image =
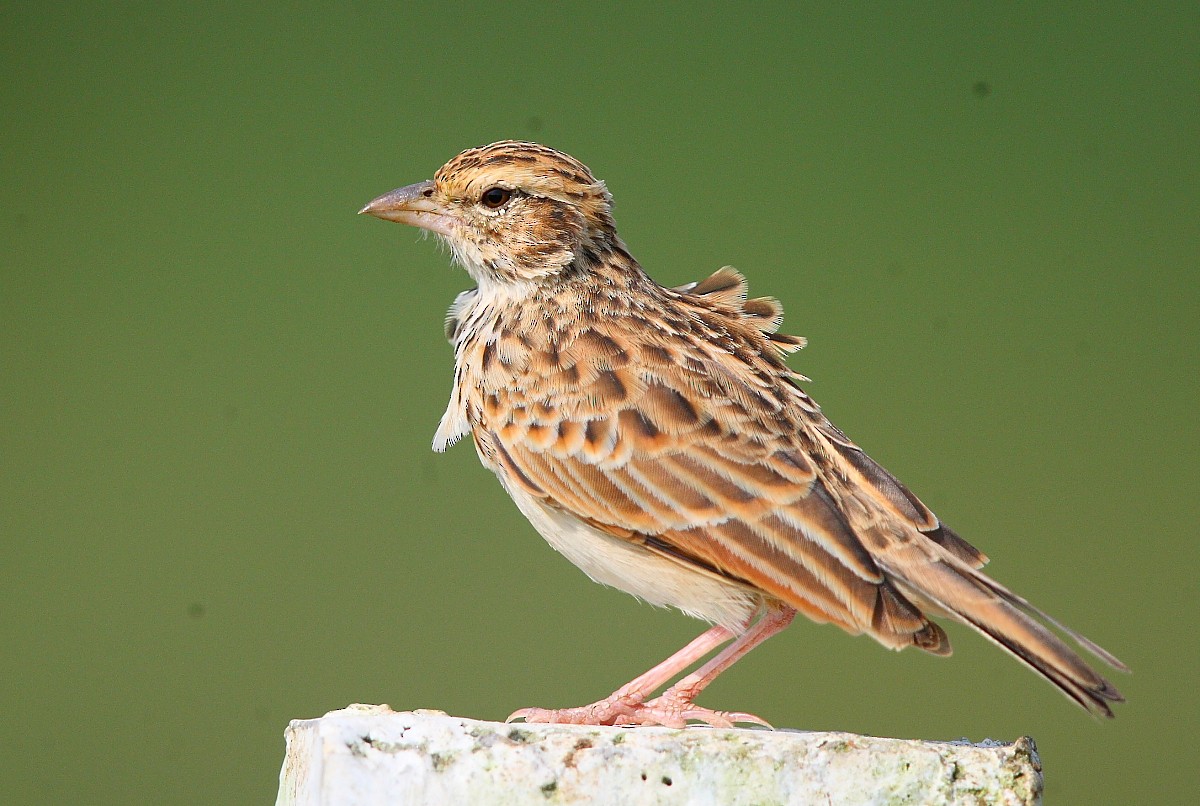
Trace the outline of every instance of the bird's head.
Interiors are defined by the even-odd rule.
[[[553,149],[529,142],[503,141],[461,152],[438,170],[433,179],[394,190],[371,201],[359,212],[429,230],[447,243],[456,259],[481,286],[538,283],[597,261],[600,254],[619,245],[611,212],[611,195],[580,161]]]

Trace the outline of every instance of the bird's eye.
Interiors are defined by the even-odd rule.
[[[508,202],[512,196],[512,191],[501,187],[492,187],[484,192],[481,197],[481,201],[484,206],[493,210],[498,209]]]

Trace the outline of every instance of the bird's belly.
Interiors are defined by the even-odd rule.
[[[661,556],[643,547],[606,534],[563,511],[546,505],[539,499],[518,486],[507,484],[504,475],[498,474],[501,482],[520,510],[549,544],[597,582],[622,590],[656,606],[672,606],[689,615],[739,631],[758,607],[760,600],[757,595],[739,586],[688,568],[683,564]]]

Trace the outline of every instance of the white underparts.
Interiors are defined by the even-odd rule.
[[[691,616],[724,626],[734,632],[740,632],[758,607],[760,598],[745,588],[688,568],[680,562],[659,555],[643,547],[609,535],[583,522],[566,512],[548,505],[519,486],[507,484],[503,475],[497,476],[520,510],[547,542],[596,582],[624,591],[653,605],[674,607]]]

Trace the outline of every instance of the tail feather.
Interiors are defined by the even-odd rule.
[[[1073,701],[1094,714],[1113,717],[1110,703],[1125,701],[1117,688],[1094,669],[1069,645],[1046,625],[1058,629],[1085,650],[1114,668],[1127,672],[1127,667],[1113,655],[989,577],[944,550],[935,550],[933,556],[910,545],[907,551],[895,551],[892,557],[880,558],[885,571],[911,599],[928,604],[969,626],[1048,680]],[[910,552],[922,554],[919,559],[911,557]]]
[[[1030,617],[1044,621],[1066,635],[1087,652],[1111,667],[1123,672],[1130,672],[1129,668],[1110,652],[1071,628],[996,581],[979,572],[975,572],[978,581],[990,588],[993,592],[1026,613]]]

